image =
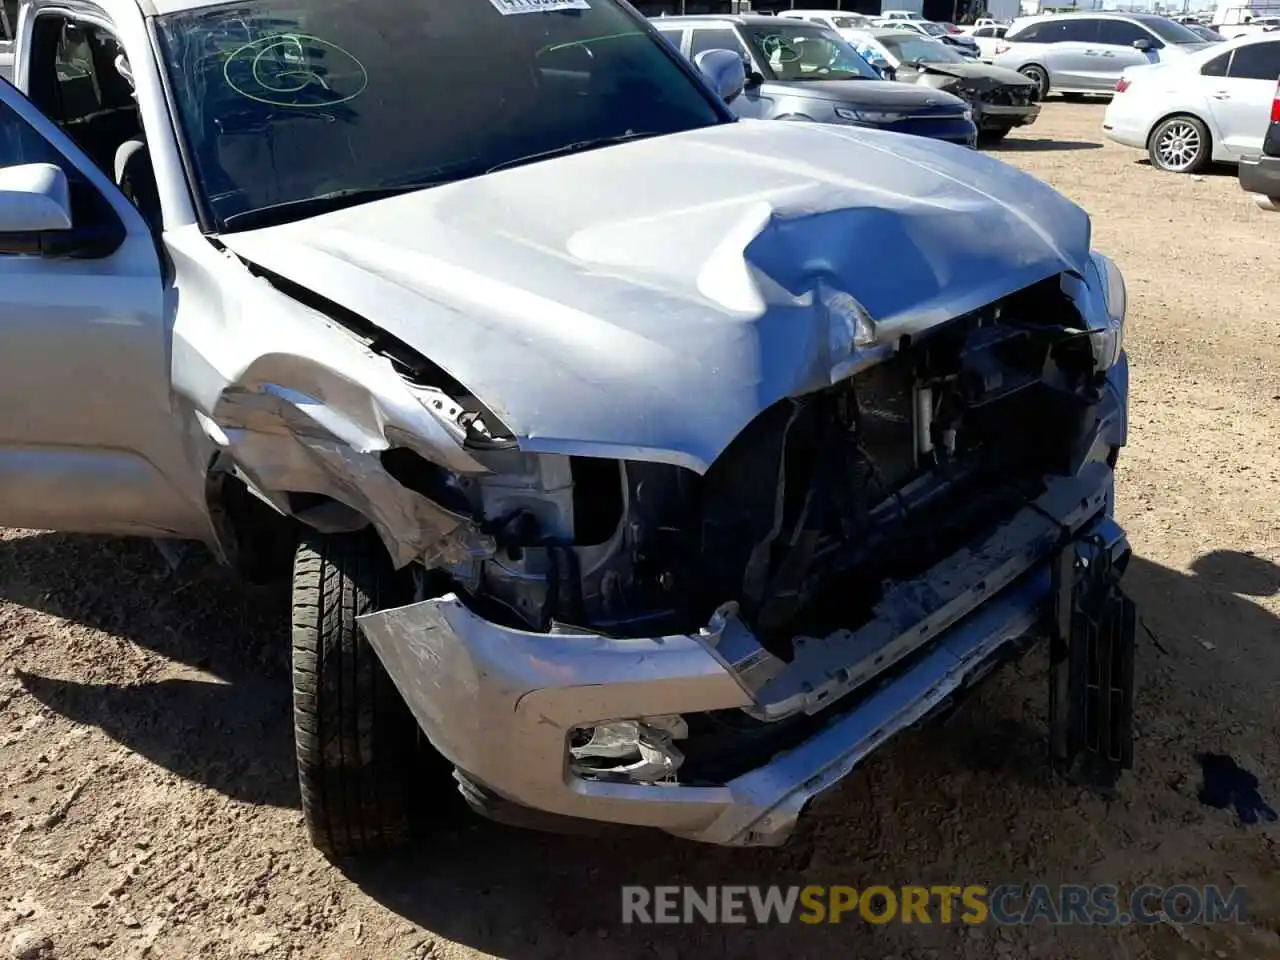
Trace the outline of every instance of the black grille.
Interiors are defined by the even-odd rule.
[[[1026,106],[1030,104],[1032,92],[1034,88],[1028,85],[1008,85],[995,88],[983,98],[985,102],[995,106]]]

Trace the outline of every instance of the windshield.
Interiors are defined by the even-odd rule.
[[[850,16],[834,16],[830,18],[833,26],[839,29],[864,29],[871,23],[866,17]]]
[[[730,121],[710,93],[692,80],[669,44],[656,37],[646,22],[609,0],[270,0],[248,0],[158,17],[158,32],[176,111],[202,197],[217,230],[238,229],[262,217],[246,215],[283,205],[314,213],[307,201],[343,196],[345,205],[417,184],[428,185],[473,176],[533,155],[586,147],[594,141],[672,133]]]
[[[965,58],[941,42],[922,37],[896,33],[891,36],[879,36],[877,40],[901,63],[931,62],[968,62]]]
[[[1205,40],[1183,25],[1163,17],[1141,18],[1138,22],[1149,29],[1165,42],[1175,44],[1202,44]]]
[[[915,24],[919,29],[931,36],[943,36],[948,34],[947,30],[939,24],[931,22],[920,22]]]
[[[744,28],[744,34],[773,79],[786,81],[872,79],[879,80],[881,76],[845,41],[830,29],[779,19],[776,25],[761,26],[751,25]]]

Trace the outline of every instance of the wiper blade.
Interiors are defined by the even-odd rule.
[[[224,219],[224,231],[258,229],[290,222],[354,206],[451,182],[453,178],[434,181],[369,187],[346,188],[315,196],[285,201],[231,215]]]
[[[554,157],[576,153],[607,146],[662,135],[655,131],[629,131],[622,134],[587,139],[566,144],[551,149],[509,159],[488,168],[487,173],[492,173],[501,170]]]

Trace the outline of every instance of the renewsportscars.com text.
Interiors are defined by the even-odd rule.
[[[849,922],[923,924],[978,924],[1027,925],[1037,921],[1069,925],[1110,925],[1153,924],[1169,920],[1179,924],[1243,922],[1245,890],[1237,886],[1225,892],[1215,887],[1141,885],[1124,894],[1116,885],[991,885],[874,886],[859,888],[844,885],[692,887],[688,886],[622,887],[622,919],[623,923],[662,924],[698,923],[819,924]]]

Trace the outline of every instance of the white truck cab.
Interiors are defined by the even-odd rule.
[[[1280,0],[1253,0],[1243,3],[1238,0],[1220,0],[1213,17],[1212,27],[1226,39],[1230,39],[1240,36],[1280,29]]]

